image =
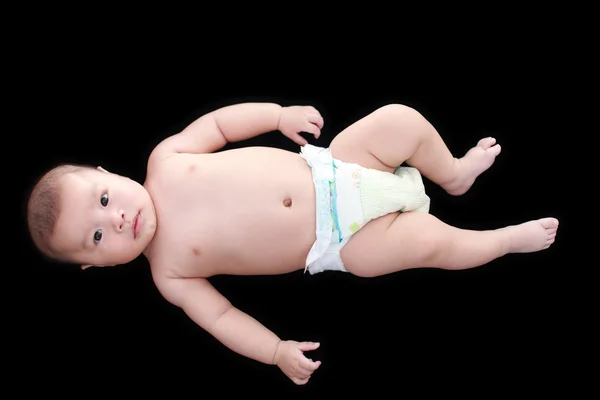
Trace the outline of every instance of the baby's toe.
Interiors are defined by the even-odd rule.
[[[498,144],[497,144],[492,147],[487,149],[486,152],[487,153],[493,155],[495,158],[501,151],[501,146]]]
[[[482,149],[487,149],[494,145],[496,143],[496,139],[492,137],[482,138],[478,143],[478,146],[484,148]]]

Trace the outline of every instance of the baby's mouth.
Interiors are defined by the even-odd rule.
[[[132,226],[133,234],[134,238],[136,238],[139,232],[138,231],[138,225],[140,214],[140,212],[138,212],[134,218],[132,222]]]

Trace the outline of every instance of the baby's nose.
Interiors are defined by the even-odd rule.
[[[120,232],[122,231],[125,223],[125,219],[124,212],[123,210],[118,210],[115,214],[114,223],[116,230]]]

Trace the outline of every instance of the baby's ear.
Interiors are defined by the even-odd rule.
[[[97,169],[102,172],[106,173],[110,173],[102,167],[100,166],[98,166]]]

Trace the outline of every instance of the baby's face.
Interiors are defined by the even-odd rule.
[[[90,169],[65,175],[62,182],[61,213],[58,220],[54,237],[54,244],[57,250],[68,254],[70,259],[84,266],[111,266],[128,263],[140,255],[153,239],[156,228],[156,217],[152,201],[148,193],[142,185],[128,178],[113,174],[100,169],[96,170]]]

